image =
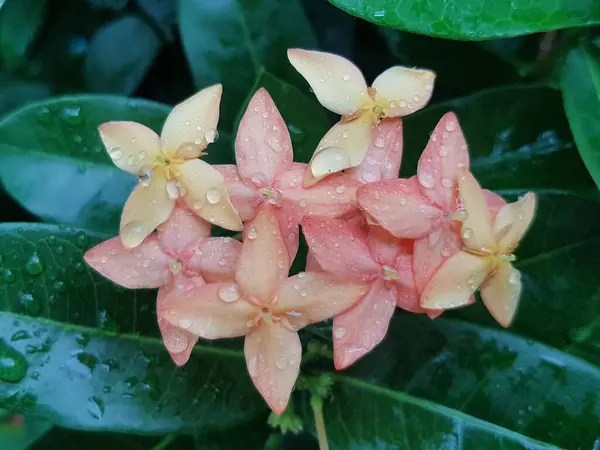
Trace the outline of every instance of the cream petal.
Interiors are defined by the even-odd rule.
[[[494,271],[486,280],[481,287],[481,297],[489,312],[500,325],[506,328],[510,326],[515,315],[517,309],[522,287],[520,272],[509,263],[505,262],[499,262]]]
[[[493,231],[501,251],[505,253],[512,253],[516,248],[527,231],[533,220],[536,206],[536,199],[535,194],[529,192],[516,202],[507,204],[500,209],[493,222]]]
[[[434,72],[426,70],[412,69],[399,66],[394,66],[381,73],[374,81],[372,87],[376,89],[376,102],[386,104],[384,111],[387,117],[399,117],[409,115],[423,108],[429,101],[432,95],[435,76]]]
[[[100,136],[107,150],[109,155],[116,166],[125,171],[135,175],[145,166],[151,166],[155,157],[160,155],[160,139],[156,133],[147,127],[136,122],[124,121],[114,121],[102,124],[99,128]]]
[[[486,198],[479,184],[472,174],[464,169],[459,176],[459,190],[461,203],[466,212],[466,218],[463,220],[461,230],[461,237],[465,246],[478,251],[483,250],[494,250],[496,246],[488,213]]]
[[[198,159],[186,161],[178,166],[178,179],[183,189],[183,200],[191,210],[212,224],[231,230],[238,231],[242,230],[242,223],[237,212],[231,202],[226,188],[224,176],[210,164]]]
[[[205,149],[214,139],[219,117],[219,108],[222,91],[220,83],[206,88],[174,107],[165,122],[161,135],[162,149],[172,154],[182,147],[182,152],[187,153],[187,149],[181,146],[184,144],[189,144],[196,147],[200,150]],[[191,155],[181,155],[189,157]]]
[[[367,86],[363,76],[359,69],[350,61],[340,56],[329,53],[299,49],[288,49],[288,59],[294,67],[308,82],[320,103],[326,108],[340,115],[349,115],[359,110],[370,99],[368,95]]]
[[[132,248],[138,246],[159,225],[167,220],[170,216],[174,208],[175,202],[167,195],[167,182],[162,173],[157,172],[148,186],[140,184],[134,189],[126,202],[121,216],[120,235],[123,245],[127,248]]]

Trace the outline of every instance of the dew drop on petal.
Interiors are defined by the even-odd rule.
[[[265,174],[258,172],[251,175],[251,182],[257,187],[261,187],[263,186],[267,183],[267,179]]]
[[[164,341],[165,341],[165,345],[168,350],[173,353],[180,353],[187,349],[188,344],[188,340],[187,336],[183,333],[179,331],[171,331],[166,333]]]
[[[342,185],[338,185],[335,189],[335,190],[338,194],[342,194],[345,190],[345,187]]]
[[[135,247],[141,243],[142,241],[148,234],[146,225],[140,221],[132,221],[125,226],[121,231],[121,236],[122,240],[126,247]]]
[[[418,173],[418,180],[421,186],[426,189],[431,189],[433,188],[435,184],[435,180],[434,179],[433,174],[432,174],[428,172],[422,171]]]
[[[121,159],[122,158],[124,154],[120,147],[114,147],[109,150],[109,155],[112,159],[113,161],[117,161]]]
[[[455,130],[457,126],[456,122],[452,121],[447,121],[445,125],[445,127],[446,131],[451,132]]]
[[[307,295],[307,291],[303,289],[303,290],[300,291],[300,294],[302,297],[306,297]]]
[[[283,370],[287,368],[288,366],[288,360],[286,356],[282,355],[275,359],[275,364],[278,369]]]
[[[151,183],[154,175],[154,171],[153,170],[150,166],[146,165],[143,165],[138,172],[137,176],[138,180],[142,186],[146,187],[150,186]]]
[[[333,333],[335,338],[338,339],[342,339],[346,334],[346,329],[343,327],[336,327]]]
[[[209,203],[213,204],[217,204],[221,199],[221,194],[218,188],[214,187],[212,187],[207,191],[206,196],[207,199]]]
[[[249,374],[252,378],[256,378],[258,374],[258,364],[257,357],[253,357],[247,362],[247,366]]]
[[[462,235],[463,240],[467,241],[471,239],[473,236],[473,231],[472,229],[467,227],[468,228],[463,228],[461,232],[461,237]]]
[[[351,80],[351,76],[348,74],[346,74],[342,76],[342,80],[346,82],[349,82]]]
[[[379,137],[375,139],[374,143],[375,147],[382,148],[385,146],[385,140],[381,137]]]
[[[206,141],[210,143],[213,143],[218,140],[219,136],[219,134],[217,130],[215,129],[210,129],[206,131],[205,136]]]
[[[451,253],[450,250],[451,249],[447,246],[444,246],[441,250],[441,256],[445,257],[449,257]]]
[[[509,275],[509,283],[512,284],[517,284],[520,280],[520,275],[518,272],[514,271]]]
[[[251,240],[256,239],[258,235],[258,234],[257,230],[255,226],[251,226],[250,229],[249,229],[246,237]]]
[[[179,187],[176,181],[172,180],[169,180],[166,185],[167,194],[170,199],[175,200],[179,198],[181,194],[180,191]]]
[[[230,284],[228,285],[224,285],[219,287],[218,291],[218,295],[220,299],[226,303],[232,303],[238,300],[240,297],[236,284]]]
[[[342,133],[342,137],[345,138],[349,138],[350,136],[350,132],[348,130],[344,130]]]
[[[192,327],[192,326],[195,322],[193,319],[185,317],[178,319],[178,323],[179,327],[180,327],[187,330],[188,329]]]
[[[453,184],[451,179],[447,177],[443,177],[441,180],[441,184],[445,187],[449,188],[452,187]]]

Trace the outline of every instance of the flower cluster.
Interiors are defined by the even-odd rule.
[[[100,134],[116,166],[138,176],[139,182],[124,207],[120,235],[89,250],[84,257],[90,266],[114,282],[131,289],[158,288],[157,315],[165,345],[176,365],[185,365],[198,338],[213,339],[245,336],[245,353],[248,371],[255,386],[275,413],[283,413],[299,373],[302,348],[297,331],[310,324],[333,318],[334,367],[344,369],[382,342],[396,307],[435,318],[446,310],[472,303],[477,289],[491,314],[503,326],[509,326],[515,313],[521,287],[520,274],[511,264],[513,253],[534,217],[535,197],[530,193],[509,205],[493,192],[482,190],[470,171],[467,145],[455,114],[443,115],[420,158],[416,177],[398,178],[402,153],[402,116],[423,108],[432,94],[434,73],[397,67],[384,71],[369,88],[358,68],[341,56],[297,49],[288,51],[289,59],[310,84],[320,103],[343,117],[322,139],[309,164],[295,163],[287,126],[267,91],[260,88],[251,99],[239,126],[235,142],[236,165],[212,166],[198,159],[216,137],[221,86],[209,87],[172,109],[160,137],[144,126],[131,122],[111,122],[100,126]],[[289,269],[298,249],[300,225],[309,246],[306,271],[289,278]],[[242,242],[232,238],[210,237],[212,224],[242,232]]]

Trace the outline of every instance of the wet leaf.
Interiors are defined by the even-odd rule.
[[[0,122],[0,179],[9,193],[29,211],[47,221],[68,224],[88,229],[116,234],[123,205],[136,182],[136,178],[115,167],[102,144],[97,129],[101,123],[116,120],[132,120],[143,124],[159,132],[170,108],[159,103],[123,97],[86,95],[57,98],[27,106],[11,114]],[[220,133],[220,139],[208,148],[210,155],[206,160],[210,162],[232,162],[233,153],[227,133]]]
[[[82,260],[84,251],[99,241],[99,236],[49,225],[6,224],[0,226],[0,254],[2,258],[0,273],[0,340],[0,359],[3,365],[0,371],[0,406],[15,412],[37,415],[64,427],[89,430],[154,434],[209,431],[238,424],[264,415],[267,407],[255,390],[247,373],[243,352],[207,344],[197,345],[188,364],[182,368],[174,366],[159,337],[155,313],[156,291],[129,291],[116,286],[92,271]]]
[[[433,0],[417,5],[411,2],[390,2],[386,0],[328,0],[332,3],[350,14],[380,25],[417,33],[449,39],[466,40],[481,40],[508,37],[566,28],[600,23],[600,5],[594,0],[464,0],[450,4],[445,0]]]

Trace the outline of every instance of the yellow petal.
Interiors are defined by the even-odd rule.
[[[177,167],[179,172],[178,177],[184,202],[198,215],[211,223],[230,230],[241,231],[242,223],[237,212],[231,202],[225,186],[225,180],[222,174],[209,164],[198,159],[194,159],[185,162]]]
[[[219,108],[222,91],[222,86],[218,84],[204,89],[183,102],[175,106],[167,118],[162,131],[161,137],[163,149],[172,154],[185,144],[188,144],[182,148],[182,152],[188,154],[193,146],[200,150],[205,149],[209,143],[213,142],[217,136],[216,132],[219,116]]]
[[[376,89],[376,102],[383,102],[386,106],[385,110],[386,117],[399,117],[411,114],[423,108],[429,101],[432,95],[435,77],[435,73],[427,70],[411,69],[399,66],[394,66],[381,73],[374,81],[372,87]]]
[[[445,262],[433,276],[424,289],[421,299],[421,306],[430,309],[447,309],[456,308],[468,304],[471,297],[483,282],[493,267],[494,261],[491,257],[479,257],[466,252],[460,251]]]
[[[536,204],[536,198],[534,193],[528,193],[516,202],[507,204],[500,209],[493,222],[493,232],[500,249],[504,253],[512,253],[522,239],[533,220]]]
[[[127,248],[132,248],[138,246],[159,225],[167,220],[170,216],[173,210],[175,201],[168,197],[166,186],[166,180],[162,172],[156,171],[148,187],[139,183],[129,197],[124,207],[121,218],[120,231],[120,235],[123,245]]]
[[[329,53],[296,49],[288,49],[288,60],[300,74],[304,77],[311,87],[320,103],[331,111],[341,115],[347,115],[355,112],[361,108],[365,102],[369,101],[366,82],[360,70],[350,61],[340,56]]]
[[[467,247],[476,250],[494,250],[496,245],[487,211],[487,205],[483,191],[477,181],[469,171],[463,170],[459,176],[459,191],[463,208],[467,211],[466,218],[462,223],[461,234],[462,240]]]
[[[313,177],[319,179],[333,173],[339,172],[345,169],[358,166],[363,162],[368,151],[370,145],[373,127],[372,123],[369,117],[365,115],[358,118],[350,122],[344,123],[340,122],[333,126],[321,140],[309,164],[309,167]]]
[[[137,175],[141,168],[146,165],[152,165],[154,158],[160,154],[160,140],[158,136],[155,132],[141,124],[135,122],[125,121],[114,121],[102,124],[99,128],[99,132],[102,140],[111,158],[116,166],[125,171]]]
[[[520,272],[513,267],[510,263],[503,262],[498,264],[495,270],[481,287],[481,294],[483,301],[490,313],[498,323],[504,327],[510,326],[516,312],[521,291],[521,277]]]

